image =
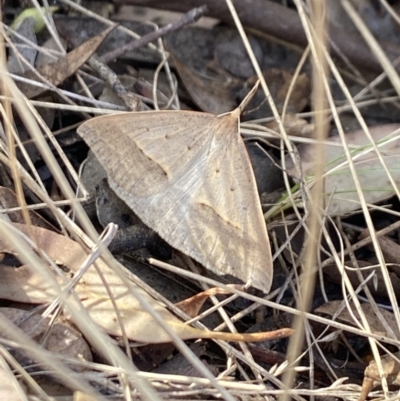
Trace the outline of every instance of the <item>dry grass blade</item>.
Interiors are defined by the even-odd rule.
[[[313,77],[314,87],[313,96],[315,135],[316,142],[315,146],[316,168],[315,174],[316,182],[312,190],[309,206],[311,213],[309,219],[309,236],[307,240],[302,274],[300,281],[298,308],[303,312],[308,311],[314,286],[315,274],[314,266],[317,259],[319,250],[318,245],[314,238],[319,238],[322,225],[321,216],[323,193],[322,168],[324,161],[324,145],[320,143],[326,139],[328,126],[325,113],[327,100],[326,88],[324,82],[327,78],[327,64],[324,55],[326,45],[325,38],[325,31],[326,27],[324,17],[325,11],[321,3],[317,1],[310,2],[313,20],[309,22],[304,12],[303,6],[299,1],[295,1],[305,31],[308,38],[313,64]],[[294,323],[295,333],[290,342],[287,355],[290,363],[296,364],[305,336],[305,330],[309,330],[309,326],[303,316],[298,316]],[[284,382],[288,388],[292,388],[295,372],[293,368],[285,374]],[[288,394],[281,397],[282,401],[289,400]]]

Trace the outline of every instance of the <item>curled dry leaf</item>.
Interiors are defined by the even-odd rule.
[[[109,334],[119,336],[123,335],[113,304],[101,278],[97,272],[100,271],[113,296],[123,323],[125,332],[128,338],[135,341],[150,343],[170,342],[170,338],[166,332],[161,329],[148,312],[144,310],[135,297],[130,293],[129,289],[118,275],[109,268],[100,258],[96,263],[97,271],[94,266],[90,267],[76,286],[75,290],[92,319]],[[0,282],[0,298],[23,302],[31,302],[36,303],[51,302],[57,297],[57,293],[43,277],[32,270],[27,266],[22,266],[18,268],[2,267],[2,278]],[[86,258],[86,253],[80,245],[68,238],[54,232],[38,227],[30,227],[20,224],[13,225],[27,236],[34,235],[37,246],[57,263],[66,266],[73,272],[77,272]],[[282,329],[274,332],[245,334],[235,333],[225,333],[200,330],[185,324],[168,311],[163,305],[152,298],[140,287],[135,288],[146,299],[175,333],[183,339],[200,338],[212,338],[230,341],[261,341],[272,338],[279,338],[291,335],[293,331],[289,329]],[[8,243],[5,238],[0,238],[0,252],[15,253],[13,245]],[[65,286],[65,282],[59,279],[60,286]]]
[[[400,353],[398,352],[391,355],[385,355],[380,358],[380,361],[383,367],[382,376],[386,377],[388,385],[396,386],[400,386]],[[375,360],[372,360],[369,364],[365,370],[364,374],[364,378],[360,396],[357,401],[364,401],[367,397],[370,391],[381,384],[381,375]]]
[[[389,337],[392,337],[388,332],[370,304],[366,303],[362,303],[361,308],[369,324],[372,333]],[[346,307],[340,313],[337,318],[339,321],[358,327],[354,321],[353,314],[359,322],[361,319],[359,313],[353,303],[350,301],[350,307],[352,311],[352,315]],[[325,314],[332,317],[336,314],[343,301],[338,300],[326,303],[315,309],[314,313]],[[393,313],[377,306],[379,311],[386,323],[392,330],[396,338],[400,338],[400,331],[395,322],[395,318]]]
[[[177,303],[176,302],[176,306],[177,306],[190,316],[193,317],[197,316],[201,308],[204,304],[208,297],[218,295],[224,294],[225,295],[229,295],[230,293],[223,289],[219,288],[211,288],[209,289]]]
[[[63,323],[54,323],[52,326],[44,344],[42,344],[42,339],[49,328],[50,318],[43,319],[40,315],[36,314],[30,315],[29,311],[13,308],[2,307],[0,311],[4,316],[17,325],[28,335],[33,339],[44,346],[47,350],[67,357],[76,359],[80,361],[92,361],[92,354],[88,345],[82,336],[82,334],[75,329]],[[71,364],[71,368],[78,371],[83,369],[80,365]],[[4,333],[0,333],[3,337]]]
[[[358,146],[357,150],[352,148],[352,155],[357,173],[366,202],[372,204],[391,197],[395,192],[383,167],[374,151],[363,154],[370,147],[368,139],[362,129],[345,135],[348,145]],[[351,212],[360,208],[360,202],[351,173],[347,164],[339,169],[333,169],[347,160],[341,147],[326,145],[325,150],[325,159],[330,161],[326,164],[325,173],[325,199],[330,201],[327,210],[328,215],[340,215]],[[398,160],[400,153],[399,124],[390,124],[379,126],[371,127],[370,131],[375,143],[383,143],[379,148],[386,165],[397,185],[400,186],[400,170],[398,166]],[[312,145],[305,144],[298,147],[303,174],[311,179],[314,169],[314,149]],[[300,179],[289,154],[286,159],[287,171],[296,179]],[[328,139],[334,144],[341,143],[340,137],[333,137]]]

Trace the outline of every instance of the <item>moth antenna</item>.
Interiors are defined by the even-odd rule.
[[[259,86],[260,82],[260,80],[257,80],[257,81],[253,87],[250,91],[242,101],[240,105],[234,110],[230,113],[233,115],[238,118],[239,118],[255,94]]]

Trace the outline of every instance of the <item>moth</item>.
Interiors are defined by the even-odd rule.
[[[109,185],[124,202],[132,209],[143,222],[173,247],[188,255],[218,275],[231,275],[266,293],[270,290],[273,273],[273,267],[269,241],[250,160],[244,143],[239,131],[239,117],[256,90],[256,86],[246,97],[239,107],[231,112],[217,116],[207,113],[187,111],[160,111],[132,112],[98,117],[88,120],[78,128],[78,132],[92,150],[107,172]]]

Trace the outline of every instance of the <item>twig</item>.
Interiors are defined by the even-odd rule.
[[[104,79],[114,91],[116,95],[122,99],[128,108],[134,111],[142,111],[146,109],[146,107],[143,103],[141,99],[135,94],[127,90],[121,82],[116,73],[113,72],[105,63],[101,61],[100,57],[96,53],[88,60],[88,64],[98,73],[100,77]]]
[[[207,12],[207,6],[200,6],[202,7],[195,8],[188,12],[179,20],[173,23],[171,23],[136,40],[133,40],[125,45],[107,53],[100,57],[100,60],[104,63],[108,63],[113,60],[116,59],[126,53],[135,50],[156,40],[168,33],[175,31],[187,25],[197,21],[199,19]]]
[[[87,62],[99,75],[114,91],[117,96],[121,98],[129,109],[135,111],[141,111],[145,109],[145,106],[139,97],[138,97],[133,93],[126,90],[126,89],[120,81],[118,77],[105,63],[100,60],[99,56],[95,53]],[[58,29],[63,36],[68,39],[71,44],[75,47],[78,47],[80,43],[80,39],[75,37],[73,32],[64,24],[63,25],[59,24]]]

